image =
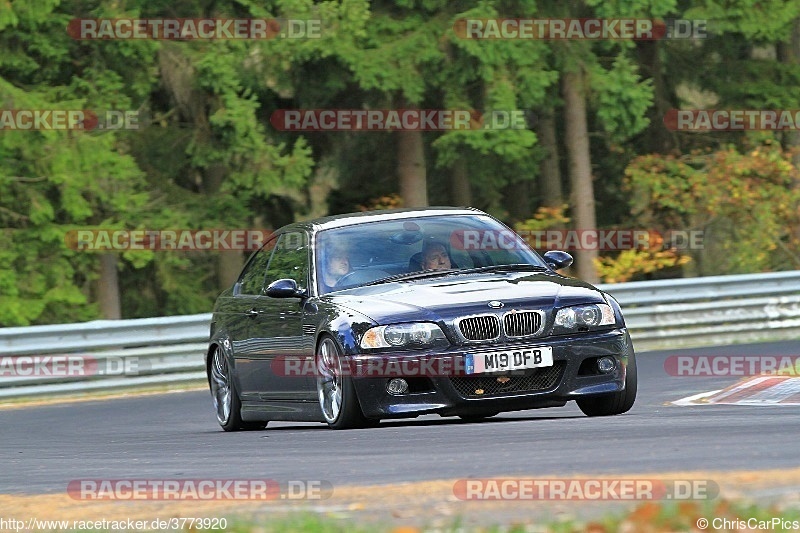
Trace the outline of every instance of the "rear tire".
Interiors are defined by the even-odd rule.
[[[257,430],[264,429],[268,423],[264,421],[242,421],[241,416],[241,403],[230,370],[227,359],[221,347],[216,347],[212,356],[209,373],[209,383],[218,422],[224,431]]]
[[[617,392],[589,397],[577,400],[578,406],[584,414],[590,417],[599,416],[610,416],[624,413],[631,409],[634,404],[637,393],[637,373],[635,356],[631,348],[626,368],[625,389]]]
[[[323,416],[329,427],[333,429],[350,429],[378,425],[379,419],[373,422],[365,417],[362,413],[351,377],[342,371],[342,356],[337,344],[331,337],[326,336],[320,341],[315,359],[317,371],[317,392]]]

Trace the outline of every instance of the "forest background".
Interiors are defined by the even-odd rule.
[[[78,229],[272,229],[293,221],[358,210],[435,205],[470,205],[491,213],[519,231],[578,228],[637,229],[668,236],[670,230],[701,232],[703,246],[683,248],[668,240],[629,250],[577,250],[573,274],[591,281],[613,282],[800,269],[800,134],[796,131],[673,131],[663,121],[673,109],[800,109],[800,0],[584,0],[575,2],[510,0],[284,1],[228,0],[0,0],[0,109],[76,109],[136,111],[142,118],[137,129],[0,131],[0,327],[208,312],[217,294],[237,276],[248,254],[240,251],[83,251],[70,248],[67,236]],[[297,132],[278,131],[269,121],[276,111],[290,109],[406,109],[525,110],[529,128],[497,130]],[[252,40],[79,40],[66,31],[75,18],[183,18],[284,18],[321,21],[321,33],[315,38]],[[706,38],[631,40],[466,39],[454,29],[459,19],[512,18],[632,18],[707,21]]]

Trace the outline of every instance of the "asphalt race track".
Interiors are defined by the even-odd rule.
[[[797,443],[800,439],[800,409],[797,405],[753,406],[729,405],[674,406],[667,403],[698,393],[721,389],[739,381],[739,377],[676,377],[667,375],[663,363],[669,355],[800,355],[800,341],[639,354],[639,393],[636,405],[627,415],[591,419],[583,416],[573,403],[561,408],[503,414],[482,423],[468,423],[456,418],[427,417],[383,423],[376,429],[333,431],[321,424],[272,423],[262,432],[222,433],[215,420],[209,393],[198,391],[0,410],[3,458],[0,474],[0,494],[64,493],[71,479],[174,479],[179,478],[307,480],[324,479],[336,485],[368,485],[430,480],[515,475],[538,476],[598,475],[657,472],[718,471],[792,468],[800,466]]]

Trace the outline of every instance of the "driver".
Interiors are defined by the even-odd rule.
[[[322,269],[322,292],[327,293],[334,289],[339,280],[351,271],[350,261],[345,250],[338,248],[334,248],[328,253]]]

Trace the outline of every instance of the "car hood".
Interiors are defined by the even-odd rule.
[[[539,309],[547,311],[562,307],[586,303],[605,303],[600,290],[582,281],[550,273],[526,273],[489,273],[455,275],[425,280],[401,281],[352,289],[328,295],[335,303],[358,311],[378,323],[387,323],[424,320],[431,321],[449,320],[455,317],[490,312],[489,301],[503,302],[502,312],[513,309]]]

